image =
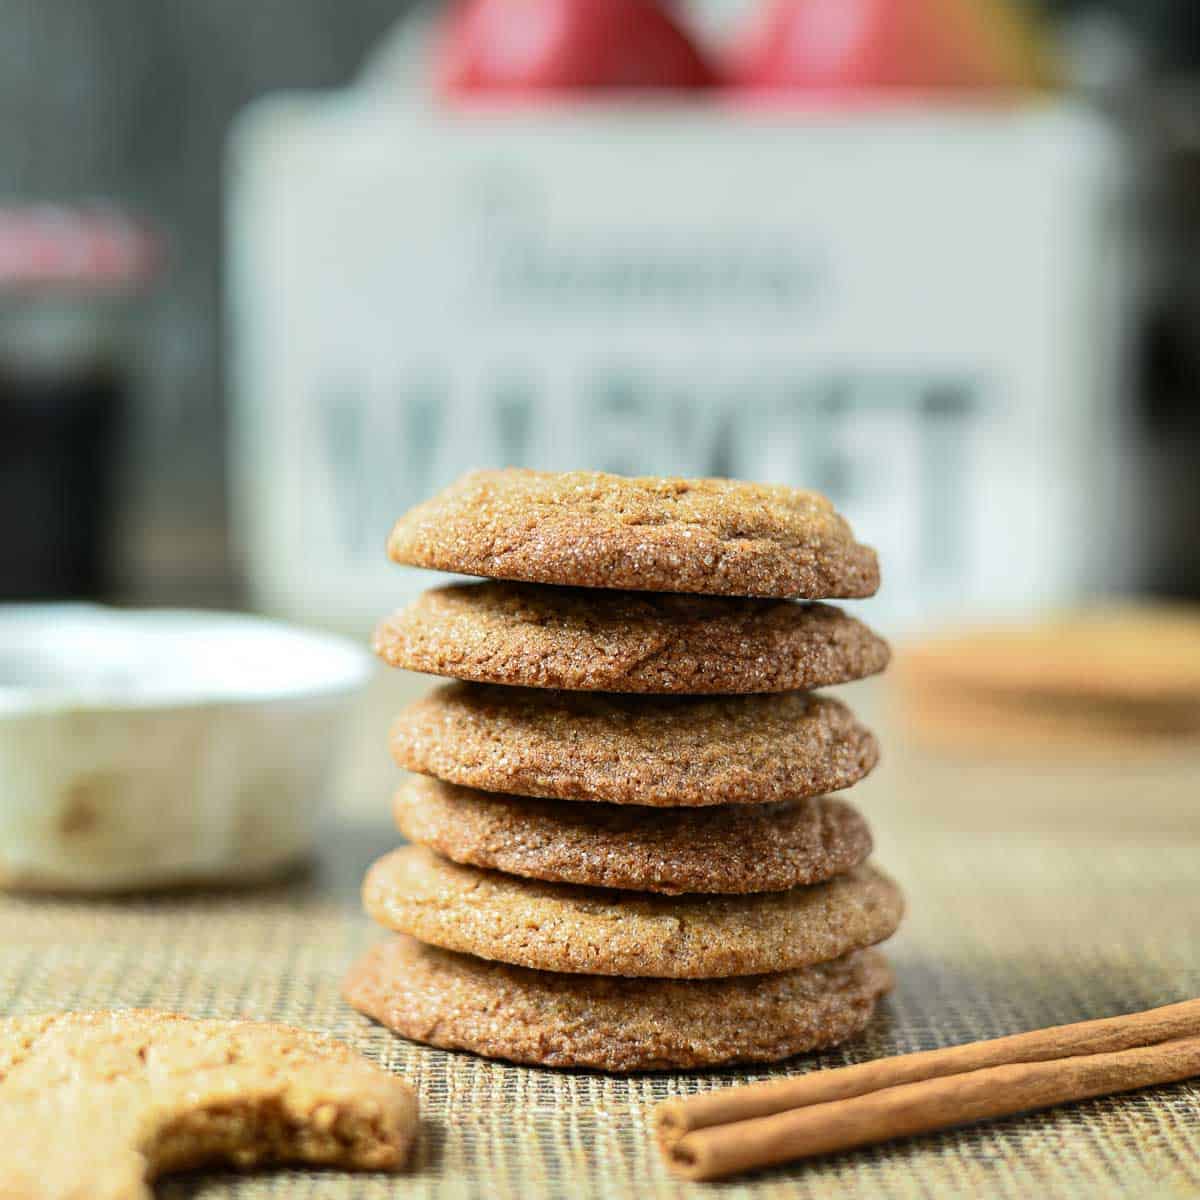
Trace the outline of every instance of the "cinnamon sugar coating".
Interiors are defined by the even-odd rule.
[[[877,741],[839,700],[803,692],[727,697],[624,696],[454,683],[441,686],[403,711],[392,726],[391,745],[396,762],[408,769],[483,790],[521,795],[654,806],[768,803],[820,795],[851,786],[870,772],[878,758]]]
[[[821,884],[784,891],[738,896],[669,896],[588,888],[531,880],[452,863],[421,846],[408,846],[385,855],[369,869],[362,888],[366,912],[381,925],[443,948],[540,970],[601,975],[671,978],[715,978],[783,971],[830,960],[886,939],[896,930],[904,905],[897,885],[868,865]]]
[[[535,1065],[620,1072],[660,1069],[690,1069],[742,1062],[770,1062],[839,1043],[861,1031],[869,1021],[879,997],[891,988],[891,973],[881,953],[867,951],[795,971],[718,980],[616,979],[527,970],[441,950],[402,935],[372,948],[347,974],[343,992],[350,1004],[403,1036],[435,1046]]]
[[[387,541],[390,558],[399,563],[485,577],[562,585],[724,595],[814,599],[870,596],[878,589],[879,573],[875,551],[856,542],[849,526],[824,496],[779,485],[762,485],[723,479],[632,478],[597,472],[546,473],[514,468],[472,472],[400,518]]]
[[[534,687],[607,692],[704,694],[772,692],[822,687],[853,681],[883,670],[889,659],[888,645],[862,623],[833,606],[786,601],[572,588],[491,581],[433,589],[378,625],[374,643],[376,652],[392,666],[465,680]]]
[[[852,806],[832,796],[774,804],[664,809],[565,802],[482,792],[422,776],[411,776],[397,793],[393,807],[398,826],[407,838],[457,862],[551,882],[664,893],[744,893],[780,890],[820,882],[854,868],[868,858],[873,844],[866,822]]]

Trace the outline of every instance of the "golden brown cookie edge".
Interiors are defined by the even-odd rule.
[[[472,471],[404,515],[394,525],[387,542],[389,557],[401,564],[489,578],[567,586],[776,598],[832,599],[865,598],[879,590],[879,566],[874,549],[855,541],[849,526],[826,498],[816,493],[733,480],[614,476],[599,472],[541,472],[510,468],[500,471]],[[658,523],[597,518],[571,511],[572,489],[591,487],[652,506],[656,491],[669,498],[682,492],[715,492],[714,507],[743,505],[755,516],[755,535],[718,533],[696,522],[679,525],[668,515]],[[811,531],[783,516],[763,524],[764,499],[805,504],[816,511],[820,528]],[[731,512],[715,512],[711,521],[735,524]]]
[[[537,688],[643,694],[714,695],[808,690],[854,682],[883,671],[890,659],[889,645],[866,625],[833,605],[765,601],[760,623],[737,606],[747,601],[729,597],[695,597],[731,606],[724,616],[718,611],[706,620],[640,616],[622,622],[619,612],[641,594],[592,588],[595,598],[589,606],[597,629],[562,630],[576,604],[576,596],[555,599],[559,593],[578,593],[578,589],[492,580],[432,589],[377,624],[372,643],[375,653],[389,666],[437,676],[483,683]],[[518,622],[490,606],[497,589],[540,593],[541,621]]]
[[[525,1065],[618,1073],[697,1069],[742,1063],[777,1061],[836,1045],[862,1032],[894,980],[883,954],[870,949],[818,967],[771,975],[702,981],[602,979],[537,971],[489,962],[427,946],[403,935],[372,948],[351,967],[343,982],[343,996],[354,1008],[401,1036],[445,1050],[466,1052]]]
[[[715,978],[777,972],[829,961],[882,942],[897,930],[904,912],[904,896],[895,882],[871,863],[820,884],[773,893],[669,896],[548,883],[454,863],[423,847],[409,845],[385,854],[368,869],[361,892],[366,913],[383,927],[447,949],[485,959],[557,973],[686,979]]]
[[[458,863],[544,881],[670,895],[697,893],[741,894],[783,890],[822,882],[855,868],[869,858],[874,844],[867,822],[853,805],[838,797],[816,797],[766,806],[749,805],[667,809],[547,800],[483,792],[424,776],[410,776],[393,796],[393,814],[399,831],[408,839]]]
[[[661,807],[697,807],[732,804],[760,804],[807,798],[845,790],[868,776],[879,761],[879,742],[842,701],[823,694],[789,692],[760,695],[712,697],[603,696],[589,693],[547,692],[532,706],[518,694],[538,695],[537,689],[504,688],[496,685],[455,682],[443,684],[405,708],[392,723],[388,742],[395,762],[407,770],[483,791],[554,799]],[[776,776],[764,775],[753,762],[726,757],[723,775],[710,774],[698,781],[675,769],[669,778],[662,771],[673,764],[666,756],[636,763],[628,756],[619,770],[611,765],[617,760],[595,736],[569,743],[541,732],[536,707],[554,705],[556,696],[574,702],[651,703],[658,701],[704,704],[751,702],[784,705],[801,696],[829,727],[818,758],[790,761],[786,780],[779,777],[782,753],[776,759]],[[522,728],[502,730],[504,737],[497,742],[495,720],[472,708],[480,702],[516,712]],[[589,765],[579,751],[595,747],[597,762]],[[480,737],[476,728],[487,725],[488,735]],[[510,706],[525,703],[524,713]]]

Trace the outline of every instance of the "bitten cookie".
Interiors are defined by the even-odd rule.
[[[417,1127],[417,1104],[410,1087],[333,1040],[287,1026],[236,1021],[199,1020],[148,1010],[55,1014],[0,1020],[0,1104],[13,1153],[0,1154],[0,1194],[8,1200],[153,1200],[149,1181],[162,1174],[214,1163],[243,1167],[292,1162],[374,1170],[393,1170],[404,1163]]]
[[[888,644],[855,619],[833,606],[786,601],[568,588],[494,581],[433,589],[380,624],[375,633],[375,651],[392,666],[477,682],[603,692],[705,694],[773,692],[822,687],[857,680],[883,670],[889,660]]]
[[[527,970],[440,950],[402,936],[372,948],[347,974],[343,994],[352,1005],[405,1037],[450,1050],[462,1050],[528,1064],[622,1072],[657,1069],[691,1069],[740,1062],[770,1062],[839,1043],[863,1030],[879,998],[891,988],[891,972],[879,951],[867,951],[815,966],[774,974],[715,980],[613,979]]]
[[[540,970],[630,977],[713,978],[783,971],[830,960],[884,940],[896,930],[903,910],[902,894],[892,881],[868,865],[813,887],[741,896],[668,896],[584,888],[525,879],[452,863],[419,846],[389,852],[369,869],[362,889],[367,914],[384,926],[441,947]]]
[[[416,775],[399,789],[393,806],[398,827],[407,838],[457,862],[553,882],[663,893],[743,893],[780,890],[820,882],[848,871],[865,861],[873,847],[868,825],[854,808],[840,799],[828,797],[765,805],[719,806],[695,809],[664,809],[561,802],[483,792]]]
[[[802,692],[718,698],[619,696],[458,683],[443,685],[405,710],[392,725],[391,752],[400,766],[465,786],[512,794],[650,806],[695,806],[776,802],[824,794],[851,786],[870,772],[879,756],[876,740],[839,700]]]
[[[564,585],[723,595],[814,599],[871,596],[880,585],[875,551],[856,542],[849,526],[824,496],[779,485],[760,485],[724,479],[630,478],[596,472],[545,473],[519,469],[472,472],[399,519],[388,540],[388,553],[398,563],[487,577]]]

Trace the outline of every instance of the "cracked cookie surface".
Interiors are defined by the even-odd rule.
[[[863,624],[832,605],[786,601],[586,589],[493,581],[433,589],[377,626],[374,649],[391,666],[477,682],[603,692],[702,694],[773,692],[829,686],[860,679],[885,669],[890,654],[886,643]]]
[[[395,562],[471,575],[561,585],[724,595],[814,599],[871,596],[879,586],[876,552],[856,541],[850,527],[824,496],[779,485],[761,485],[725,479],[632,478],[597,472],[548,473],[514,468],[472,472],[401,517],[389,534],[388,553]]]
[[[0,1109],[22,1152],[0,1156],[0,1196],[13,1200],[153,1200],[150,1180],[162,1174],[212,1164],[251,1168],[272,1163],[300,1163],[373,1170],[393,1170],[404,1163],[417,1128],[417,1103],[411,1088],[338,1042],[297,1028],[241,1021],[197,1020],[163,1012],[138,1010],[69,1012],[0,1020]]]
[[[463,683],[444,684],[403,711],[391,726],[392,755],[402,767],[465,786],[518,795],[667,807],[765,803],[822,795],[851,786],[870,772],[879,757],[876,740],[838,699],[801,692],[726,697],[620,696]]]
[[[867,859],[873,846],[867,823],[851,805],[837,798],[825,797],[774,804],[669,809],[553,801],[483,792],[423,776],[411,776],[395,795],[394,815],[403,835],[457,862],[553,882],[664,893],[744,893],[781,890],[823,881],[853,868]]]
[[[786,891],[737,896],[667,896],[547,883],[451,863],[423,847],[411,846],[388,853],[369,869],[362,888],[366,912],[383,926],[442,948],[536,969],[571,973],[668,978],[713,978],[784,971],[831,960],[882,941],[895,931],[904,907],[899,889],[888,877],[866,865],[827,882]]]
[[[775,1061],[841,1042],[864,1029],[879,998],[891,988],[891,973],[881,953],[868,950],[819,965],[781,973],[713,980],[617,979],[528,970],[441,950],[402,935],[372,948],[348,973],[342,989],[347,1000],[362,1012],[408,1038],[450,1050],[463,1050],[526,1064],[619,1072],[661,1069],[691,1069],[731,1063]]]

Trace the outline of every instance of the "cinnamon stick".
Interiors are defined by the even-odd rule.
[[[977,1121],[1189,1078],[1200,1074],[1200,1035],[1117,1051],[995,1066],[888,1087],[866,1094],[814,1104],[774,1114],[693,1131],[664,1146],[671,1169],[687,1179],[708,1180],[811,1156],[824,1154]]]
[[[660,1141],[666,1144],[693,1130],[759,1117],[794,1108],[856,1096],[891,1086],[1001,1065],[1115,1051],[1200,1034],[1200,998],[1135,1013],[1069,1024],[1009,1036],[887,1058],[850,1066],[752,1085],[727,1088],[683,1099],[664,1100],[656,1109],[655,1122]]]

